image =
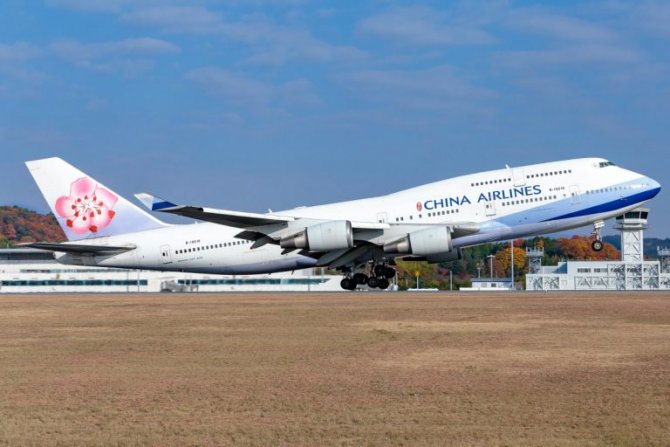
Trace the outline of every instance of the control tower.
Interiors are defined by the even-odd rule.
[[[647,222],[649,209],[643,208],[638,208],[616,217],[616,229],[620,230],[621,234],[621,260],[625,262],[639,262],[644,261],[643,244],[643,233],[647,226]]]
[[[542,247],[529,248],[529,246],[526,250],[526,257],[529,267],[529,273],[534,274],[540,273],[542,267],[541,262],[544,255],[544,251]]]

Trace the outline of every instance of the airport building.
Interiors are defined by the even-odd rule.
[[[461,287],[459,291],[479,291],[484,292],[509,291],[513,291],[513,284],[511,278],[471,278],[471,287]]]
[[[561,262],[556,266],[541,266],[543,251],[538,249],[527,249],[527,257],[529,264],[529,272],[526,276],[526,290],[531,291],[574,290],[584,291],[589,290],[670,290],[670,249],[658,248],[659,260],[644,260],[643,241],[643,231],[647,227],[648,209],[636,209],[616,218],[617,228],[621,233],[621,260],[603,261],[575,261]]]
[[[214,275],[172,272],[166,272],[67,265],[58,263],[51,252],[32,249],[0,249],[0,293],[122,293],[183,292],[254,292],[341,291],[339,276],[316,274],[311,270],[260,275]]]

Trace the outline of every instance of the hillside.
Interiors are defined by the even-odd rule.
[[[0,247],[20,243],[38,241],[47,241],[54,242],[63,241],[66,239],[53,214],[40,214],[24,208],[13,206],[0,206]]]

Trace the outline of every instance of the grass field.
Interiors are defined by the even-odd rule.
[[[40,446],[59,445],[311,445],[594,446],[670,446],[670,294],[453,294],[361,293],[357,294],[36,296],[0,296],[0,445]]]

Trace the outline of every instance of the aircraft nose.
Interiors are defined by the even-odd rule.
[[[660,193],[661,187],[660,183],[653,179],[649,177],[647,177],[649,184],[649,190],[655,193],[654,194],[654,195],[658,194],[659,191]]]

